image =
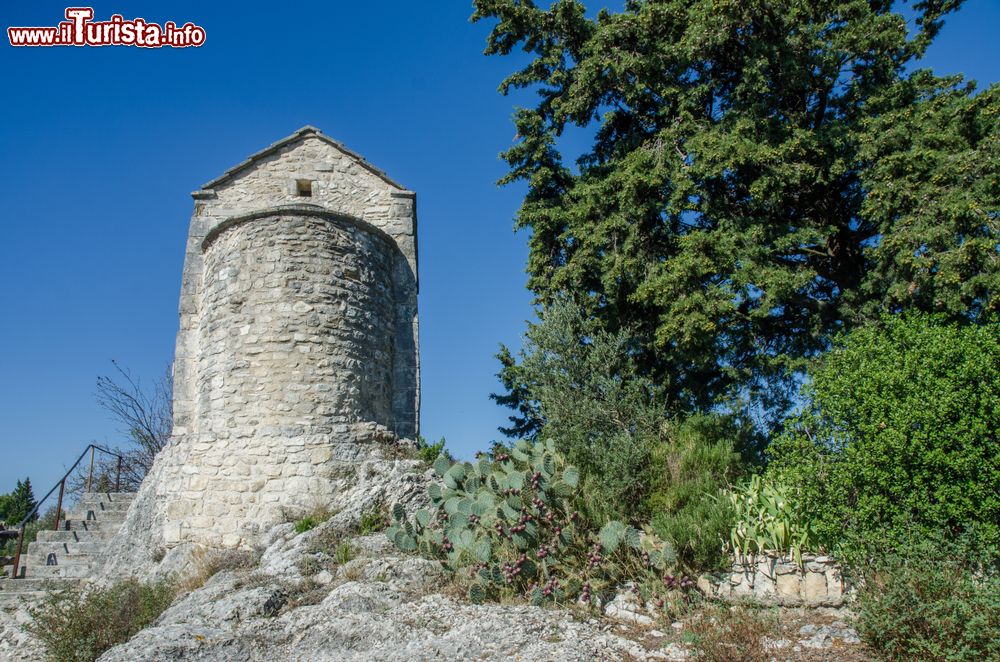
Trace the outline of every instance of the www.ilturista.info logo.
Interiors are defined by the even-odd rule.
[[[70,7],[65,10],[66,21],[61,22],[55,27],[7,27],[10,45],[20,47],[77,46],[133,46],[147,48],[174,47],[198,47],[205,43],[206,34],[203,28],[188,22],[181,26],[170,20],[162,26],[139,18],[127,20],[118,14],[112,15],[108,21],[93,21],[94,11],[89,7]]]

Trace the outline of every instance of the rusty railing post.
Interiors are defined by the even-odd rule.
[[[12,579],[17,579],[18,575],[18,572],[22,550],[26,524],[22,523],[19,532],[15,554],[13,562]]]
[[[92,492],[92,484],[94,463],[96,448],[93,446],[91,446],[90,453],[90,458],[88,475],[87,486],[87,493]]]
[[[115,482],[115,492],[120,492],[120,482],[122,466],[122,458],[119,454],[117,457],[116,484]]]
[[[53,529],[55,531],[59,531],[59,524],[61,516],[62,511],[61,509],[63,500],[65,483],[65,478],[60,482],[60,487],[58,500],[56,509],[55,518]]]

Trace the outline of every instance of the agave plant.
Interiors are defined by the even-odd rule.
[[[505,596],[524,595],[537,604],[547,600],[563,600],[592,595],[607,588],[627,573],[644,572],[655,574],[674,561],[672,550],[654,536],[617,521],[608,522],[599,530],[576,509],[575,504],[580,497],[580,474],[556,450],[551,441],[530,442],[521,440],[509,448],[504,447],[479,455],[474,463],[456,462],[440,456],[432,465],[441,482],[428,487],[432,508],[418,511],[409,519],[399,505],[393,509],[394,524],[385,532],[398,548],[441,560],[452,571],[466,573],[469,579],[469,599],[476,603]]]
[[[732,504],[735,514],[735,524],[730,533],[730,547],[743,558],[753,553],[770,552],[790,555],[801,565],[802,551],[814,548],[814,536],[810,523],[798,513],[788,487],[765,479],[759,475],[754,475],[748,482],[734,489],[725,490],[722,495]]]

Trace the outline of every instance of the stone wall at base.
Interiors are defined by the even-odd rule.
[[[832,557],[803,554],[801,565],[791,558],[765,554],[738,559],[729,571],[713,575],[702,575],[698,584],[703,593],[709,596],[732,602],[747,600],[766,605],[777,605],[793,607],[838,607],[844,604],[849,587],[845,582],[841,568]]]

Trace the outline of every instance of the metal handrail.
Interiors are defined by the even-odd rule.
[[[95,453],[99,451],[117,458],[115,492],[119,492],[123,456],[95,444],[89,444],[81,455],[63,476],[22,520],[17,526],[18,532],[18,539],[13,564],[11,579],[17,579],[26,527],[37,514],[42,505],[58,488],[59,492],[55,515],[53,530],[58,531],[62,512],[62,505],[65,488],[65,482],[89,452],[90,456],[87,484],[87,492],[91,491],[92,487]]]

